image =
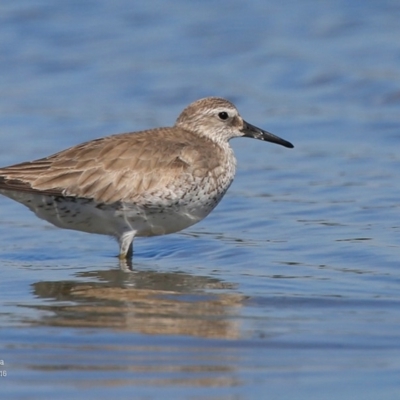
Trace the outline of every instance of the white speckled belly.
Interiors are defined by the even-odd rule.
[[[1,191],[2,194],[25,205],[39,217],[60,228],[77,230],[92,233],[118,236],[127,231],[134,231],[136,236],[148,236],[161,235],[176,232],[186,228],[205,218],[217,205],[232,182],[233,176],[226,175],[218,182],[200,182],[188,191],[179,188],[169,194],[168,200],[163,200],[162,193],[147,197],[141,205],[122,202],[111,204],[99,204],[92,200],[70,197],[58,197],[36,194],[29,192],[23,192]]]

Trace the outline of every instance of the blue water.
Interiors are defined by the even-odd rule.
[[[400,399],[400,189],[399,183],[400,159],[400,4],[396,1],[217,1],[188,2],[74,1],[62,2],[25,0],[0,2],[0,158],[2,166],[42,157],[67,147],[108,134],[171,125],[182,109],[194,100],[212,94],[233,100],[246,120],[294,143],[293,151],[246,138],[231,141],[238,159],[238,176],[222,202],[210,216],[187,231],[168,236],[136,240],[133,273],[120,271],[116,256],[119,246],[109,238],[58,229],[36,218],[28,209],[1,196],[0,202],[0,394],[7,399],[129,398],[214,399]]]

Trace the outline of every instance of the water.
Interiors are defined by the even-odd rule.
[[[400,192],[398,183],[400,132],[400,7],[397,1],[252,2],[236,1],[170,2],[57,2],[30,0],[0,4],[0,158],[2,166],[41,157],[75,144],[104,135],[172,124],[185,105],[202,96],[217,95],[233,100],[246,120],[295,143],[293,151],[246,138],[232,141],[238,160],[238,176],[223,201],[207,219],[180,234],[135,241],[134,273],[121,272],[116,257],[118,246],[109,238],[53,228],[10,199],[0,198],[0,359],[7,376],[0,378],[1,397],[40,399],[100,398],[247,399],[398,399],[400,395],[400,274],[399,270]]]

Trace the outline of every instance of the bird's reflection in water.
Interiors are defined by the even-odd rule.
[[[50,313],[34,323],[50,326],[89,327],[109,328],[145,334],[174,335],[188,335],[201,337],[233,339],[239,337],[239,321],[238,316],[244,300],[243,296],[235,292],[234,285],[212,278],[176,272],[141,271],[127,272],[116,269],[84,272],[77,274],[76,281],[40,282],[33,284],[34,293],[37,297],[56,300],[50,304],[35,306]]]

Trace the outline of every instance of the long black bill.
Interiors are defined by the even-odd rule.
[[[245,134],[242,136],[249,137],[278,144],[288,148],[294,148],[293,144],[279,137],[250,124],[245,121],[243,121],[244,125],[242,131]]]

